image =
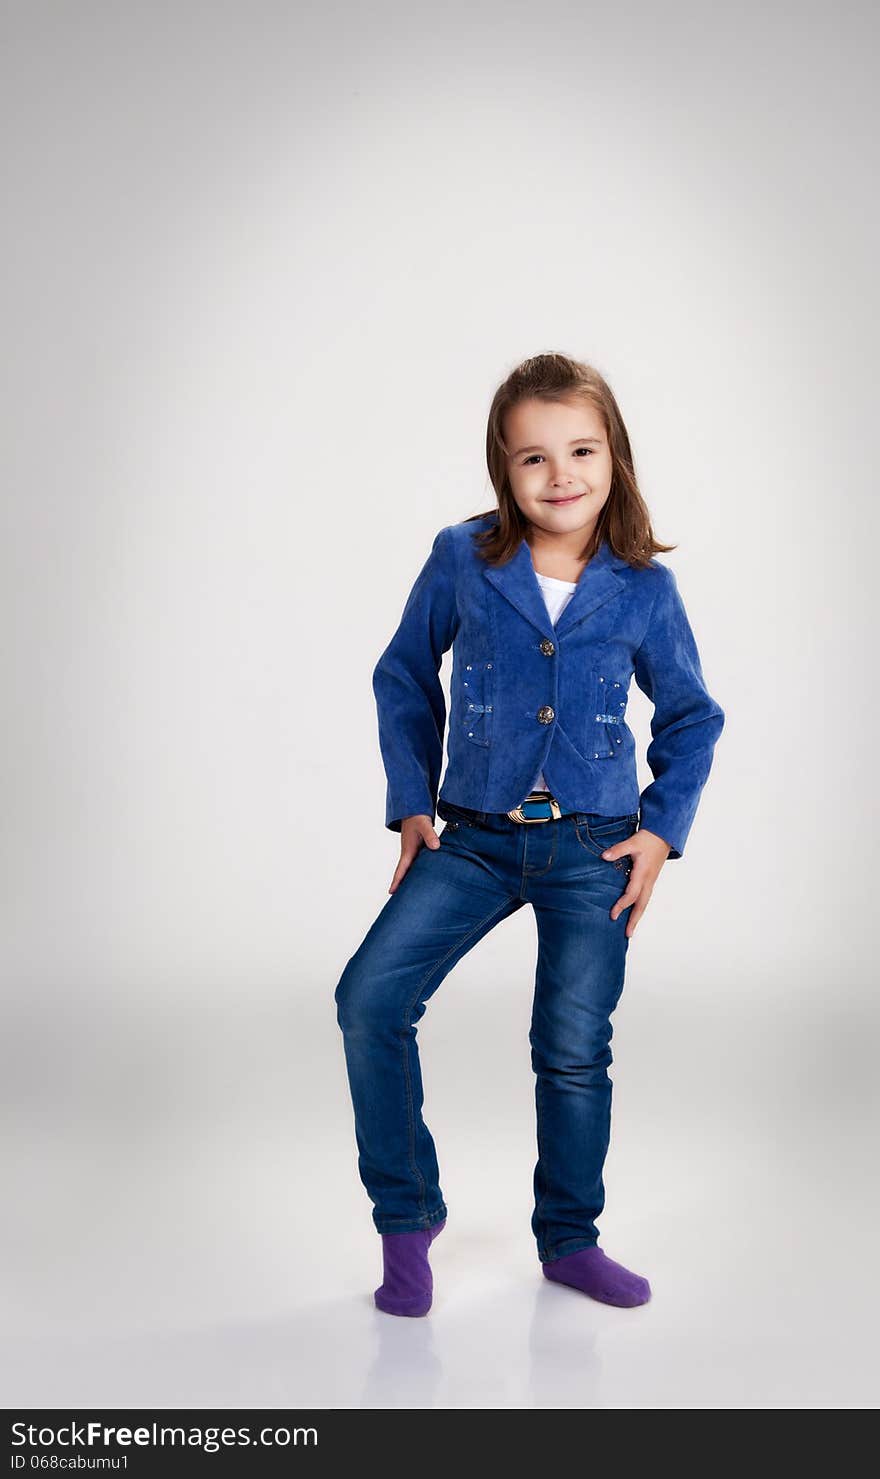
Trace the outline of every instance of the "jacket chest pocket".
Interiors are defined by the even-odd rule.
[[[462,682],[463,705],[462,709],[464,733],[469,742],[477,745],[488,746],[491,742],[493,718],[494,666],[492,662],[465,663]]]
[[[623,677],[615,677],[613,673],[594,671],[591,676],[591,688],[593,701],[587,733],[587,753],[594,759],[613,758],[623,744],[622,731],[625,720],[630,674]]]

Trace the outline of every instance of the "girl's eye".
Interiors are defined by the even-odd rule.
[[[523,465],[528,465],[534,462],[540,458],[541,454],[533,454],[525,459]],[[583,447],[576,449],[576,452],[585,452],[589,455],[593,455],[593,450],[590,448]]]

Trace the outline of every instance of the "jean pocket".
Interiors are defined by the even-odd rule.
[[[578,842],[592,855],[601,859],[605,850],[631,837],[637,831],[638,813],[616,817],[590,816],[583,820],[579,819],[575,821],[575,831]],[[621,873],[628,874],[632,867],[631,855],[627,854],[607,862]]]

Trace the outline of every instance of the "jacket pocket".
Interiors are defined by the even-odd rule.
[[[591,676],[592,708],[590,712],[587,734],[587,754],[594,759],[613,758],[622,744],[622,731],[624,724],[631,673],[623,676],[617,676],[604,670],[594,670]]]
[[[493,725],[494,664],[489,662],[465,663],[464,668],[462,692],[463,696],[463,719],[464,733],[469,742],[485,747],[490,745]]]

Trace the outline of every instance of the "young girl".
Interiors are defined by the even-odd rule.
[[[532,1228],[544,1276],[610,1304],[633,1307],[650,1299],[649,1283],[599,1250],[596,1222],[604,1206],[603,1167],[610,1139],[612,1014],[622,993],[627,949],[666,859],[681,858],[725,716],[705,686],[696,644],[672,570],[652,557],[675,547],[657,543],[635,476],[629,438],[614,396],[595,369],[558,354],[543,354],[522,363],[497,390],[489,415],[486,456],[498,507],[440,531],[373,677],[387,790],[385,825],[402,839],[389,899],[344,971],[334,994],[353,1103],[359,1170],[383,1244],[383,1282],[373,1295],[379,1309],[394,1315],[425,1315],[434,1291],[427,1249],[447,1221],[434,1142],[424,1121],[416,1023],[448,972],[489,930],[528,903],[537,916],[538,958],[530,1040],[536,1084],[537,1141]],[[638,794],[634,739],[624,717],[631,677],[654,704],[647,757],[654,781]],[[438,670],[450,645],[453,650],[446,774],[438,795],[447,712]],[[439,837],[433,827],[435,812],[447,823]]]

